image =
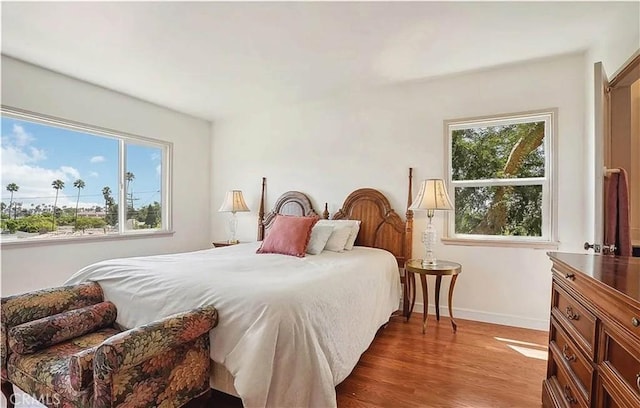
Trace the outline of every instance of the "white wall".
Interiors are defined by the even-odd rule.
[[[284,190],[301,190],[311,197],[318,212],[326,200],[331,213],[335,212],[349,192],[360,187],[374,187],[386,194],[395,210],[404,216],[407,198],[407,173],[410,166],[415,168],[416,183],[423,178],[444,176],[444,147],[443,120],[556,107],[558,111],[559,196],[558,201],[560,251],[579,251],[585,239],[585,189],[583,170],[585,76],[583,55],[570,55],[549,60],[537,61],[480,72],[385,87],[376,89],[224,120],[216,123],[212,145],[212,200],[215,205],[221,204],[225,190],[236,188],[243,189],[252,213],[239,214],[239,240],[255,240],[260,180],[263,175],[268,178],[268,208]],[[440,245],[437,256],[463,263],[463,273],[456,286],[454,301],[458,317],[544,329],[548,328],[551,273],[546,251],[529,249],[453,246]],[[214,213],[212,223],[212,238],[225,239],[225,215]],[[424,216],[416,214],[413,252],[418,256],[423,252],[419,236],[425,225]],[[439,231],[444,229],[441,215],[437,218]],[[446,293],[448,282],[441,289]],[[440,303],[447,303],[444,295]]]
[[[89,263],[108,258],[196,250],[210,247],[210,189],[211,158],[210,153],[210,123],[151,104],[22,62],[2,55],[2,104],[48,115],[166,141],[173,142],[173,225],[175,232],[174,236],[153,238],[113,240],[101,242],[63,243],[23,247],[10,247],[5,245],[1,249],[1,291],[3,296],[30,290],[62,284],[68,276]]]

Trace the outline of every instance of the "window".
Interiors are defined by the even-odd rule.
[[[552,158],[554,147],[554,109],[522,114],[503,115],[499,117],[446,121],[445,126],[449,156],[447,169],[450,195],[455,205],[454,213],[449,216],[448,237],[450,242],[485,243],[502,243],[530,245],[535,244],[553,244],[556,239],[552,196],[554,187]]]
[[[168,143],[43,116],[3,107],[1,146],[2,151],[1,178],[3,186],[0,216],[0,242],[5,243],[87,238],[165,232],[170,230],[169,174],[172,145]]]

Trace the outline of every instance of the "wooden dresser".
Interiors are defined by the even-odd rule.
[[[543,382],[542,399],[544,407],[640,407],[640,258],[627,258],[551,252],[553,281],[552,290],[549,349],[547,379]]]

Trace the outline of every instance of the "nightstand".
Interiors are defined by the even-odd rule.
[[[224,247],[225,247],[238,244],[240,242],[231,243],[227,241],[215,241],[217,242],[212,242],[212,243],[215,248]]]
[[[412,259],[406,262],[405,269],[407,276],[405,276],[405,283],[413,287],[413,291],[405,291],[413,294],[409,302],[409,309],[406,318],[408,322],[415,302],[415,274],[419,274],[421,282],[423,297],[423,325],[422,332],[425,333],[427,324],[428,308],[428,297],[426,275],[436,276],[435,301],[436,317],[438,321],[440,320],[439,305],[441,281],[443,276],[451,276],[451,280],[448,299],[449,314],[454,334],[457,329],[457,325],[453,317],[452,308],[452,301],[454,288],[458,275],[462,272],[462,268],[460,264],[454,262],[438,260],[436,265],[423,265],[421,259]]]

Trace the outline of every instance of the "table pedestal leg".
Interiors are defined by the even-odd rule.
[[[440,291],[442,278],[441,274],[436,277],[435,298],[435,308],[437,321],[439,321],[440,316],[439,311],[439,305]]]
[[[452,310],[452,300],[455,283],[457,279],[457,275],[453,275],[451,281],[449,290],[448,301],[449,313],[452,326],[454,334],[457,330],[457,325],[453,317]]]
[[[408,322],[413,310],[415,303],[416,289],[415,274],[405,270],[405,290],[407,298],[405,302],[407,308],[405,318],[406,316],[406,322]]]
[[[420,274],[420,278],[421,282],[423,297],[423,322],[422,333],[425,334],[426,330],[427,323],[428,309],[428,299],[427,282],[426,277],[424,274]]]
[[[409,273],[405,268],[404,273],[404,278],[402,306],[402,315],[405,319],[405,323],[406,322],[408,321],[409,311]]]

